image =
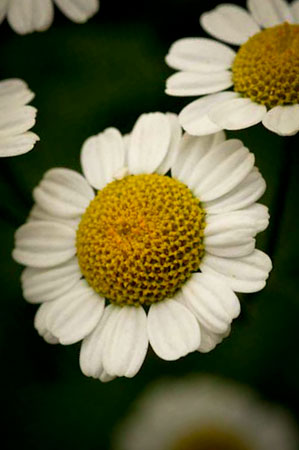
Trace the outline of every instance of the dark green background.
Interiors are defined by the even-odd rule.
[[[46,170],[57,165],[80,170],[79,159],[81,145],[85,139],[109,126],[116,126],[123,132],[129,132],[140,113],[152,111],[180,111],[191,99],[169,97],[164,94],[165,80],[172,72],[163,61],[171,42],[181,37],[205,35],[198,23],[199,14],[221,2],[192,0],[156,0],[141,2],[102,0],[100,13],[85,25],[73,24],[56,10],[54,24],[48,31],[25,36],[16,35],[5,22],[0,27],[0,79],[19,77],[27,81],[36,96],[32,103],[38,108],[37,124],[34,129],[41,139],[32,152],[22,156],[1,160],[0,198],[1,298],[1,374],[3,426],[2,438],[8,438],[5,448],[42,449],[64,448],[81,449],[108,449],[114,426],[126,413],[137,396],[151,382],[163,375],[180,376],[195,372],[211,372],[253,386],[264,398],[286,406],[298,420],[299,376],[298,344],[299,314],[298,283],[298,188],[299,160],[297,138],[280,138],[260,126],[234,133],[255,153],[257,163],[269,186],[263,200],[271,211],[271,226],[257,238],[259,247],[272,254],[274,268],[267,286],[260,294],[243,296],[241,317],[234,322],[231,335],[212,352],[206,355],[195,353],[175,362],[164,362],[150,352],[139,374],[133,379],[119,379],[107,384],[86,378],[80,371],[78,362],[79,346],[50,346],[39,337],[32,326],[36,307],[23,301],[19,280],[22,269],[11,258],[14,230],[23,223],[32,204],[31,192]]]

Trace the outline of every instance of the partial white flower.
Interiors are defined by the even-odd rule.
[[[99,9],[99,0],[0,0],[0,24],[6,16],[8,21],[14,31],[22,35],[36,31],[45,31],[51,26],[54,16],[54,4],[71,20],[77,23],[84,23],[96,13]]]
[[[81,369],[87,375],[106,381],[118,376],[133,377],[142,366],[149,343],[157,355],[166,360],[175,360],[196,350],[208,353],[229,334],[232,321],[240,314],[240,304],[235,292],[255,292],[263,288],[271,268],[271,262],[267,255],[255,248],[255,235],[267,227],[269,216],[266,207],[256,202],[265,191],[265,182],[254,164],[254,155],[238,140],[226,140],[223,132],[204,137],[182,136],[177,116],[173,114],[152,113],[140,116],[129,136],[122,136],[116,128],[110,128],[86,140],[82,149],[81,160],[84,176],[72,170],[61,168],[48,170],[33,193],[35,203],[27,222],[17,230],[13,258],[26,267],[22,276],[23,294],[29,302],[42,304],[37,313],[35,324],[38,332],[47,342],[69,344],[83,339],[80,356]],[[170,169],[172,177],[166,176]]]
[[[34,146],[39,137],[34,132],[27,131],[34,126],[37,109],[27,104],[34,98],[34,93],[30,91],[27,85],[23,80],[17,79],[7,79],[0,82],[0,157],[17,156],[29,152]]]
[[[297,134],[299,126],[299,0],[294,0],[290,5],[284,0],[247,0],[248,11],[238,6],[228,3],[220,5],[211,11],[203,14],[200,18],[200,23],[207,32],[218,39],[240,47],[237,52],[226,45],[211,39],[203,38],[184,38],[175,42],[170,48],[166,61],[169,66],[179,71],[168,78],[166,85],[166,93],[175,96],[205,96],[188,104],[179,115],[181,125],[191,135],[204,135],[211,134],[223,129],[235,130],[249,127],[262,122],[265,127],[280,135],[287,136]],[[234,91],[225,91],[231,87]]]
[[[135,405],[131,413],[118,427],[114,435],[115,444],[113,448],[117,450],[180,450],[203,449],[250,450],[294,450],[298,448],[298,437],[294,421],[288,413],[279,407],[267,404],[260,400],[256,394],[247,388],[237,384],[205,375],[180,379],[165,379],[158,382],[149,387]]]

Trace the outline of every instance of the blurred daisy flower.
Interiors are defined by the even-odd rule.
[[[151,113],[140,116],[131,134],[124,137],[113,127],[86,141],[82,149],[81,160],[84,176],[72,170],[58,168],[48,171],[33,192],[35,203],[27,223],[17,230],[13,258],[27,267],[22,275],[24,297],[31,303],[43,302],[34,321],[39,334],[52,343],[71,344],[83,339],[80,357],[81,370],[86,374],[105,381],[117,376],[133,377],[140,369],[150,343],[157,355],[166,360],[175,360],[195,350],[208,352],[229,333],[232,320],[240,314],[240,304],[235,292],[254,292],[263,288],[272,264],[267,255],[255,248],[255,235],[269,225],[267,207],[255,202],[265,191],[265,183],[254,163],[254,155],[238,140],[226,140],[223,132],[205,137],[182,136],[177,116],[173,114]],[[171,170],[172,177],[165,175]]]
[[[84,23],[98,11],[99,7],[99,0],[0,0],[0,24],[6,16],[8,21],[14,31],[20,34],[25,34],[37,31],[45,31],[51,26],[54,16],[54,4],[56,4],[63,13],[71,20],[77,23]]]
[[[238,6],[226,3],[200,16],[200,24],[211,35],[230,44],[240,46],[237,53],[228,46],[212,39],[200,38],[192,38],[180,39],[172,45],[165,59],[169,66],[180,71],[167,79],[166,94],[177,96],[206,95],[187,105],[179,115],[180,123],[187,132],[193,135],[204,135],[217,132],[222,129],[235,130],[249,127],[261,122],[268,129],[280,135],[295,135],[299,128],[299,0],[295,0],[289,5],[283,0],[247,0],[249,12]],[[225,90],[233,86],[232,92]]]
[[[261,401],[253,392],[246,388],[220,379],[206,376],[198,376],[179,380],[167,379],[156,383],[150,387],[140,399],[131,413],[118,428],[116,435],[114,449],[121,450],[266,450],[294,450],[298,448],[298,438],[293,419],[281,408],[272,406]]]
[[[27,104],[34,98],[34,93],[30,91],[26,83],[20,79],[7,79],[0,82],[0,157],[15,156],[29,152],[34,146],[39,137],[34,132],[27,131],[34,126],[37,109]]]

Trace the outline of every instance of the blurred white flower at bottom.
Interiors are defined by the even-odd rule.
[[[118,450],[249,450],[295,450],[298,445],[298,438],[293,421],[287,412],[276,406],[262,402],[254,392],[237,384],[208,376],[196,376],[178,380],[172,379],[161,380],[150,387],[136,404],[132,412],[116,430],[114,448]]]

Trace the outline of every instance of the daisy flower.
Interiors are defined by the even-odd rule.
[[[82,147],[81,161],[84,175],[60,167],[48,171],[33,192],[35,203],[28,222],[17,230],[13,258],[27,267],[22,275],[24,297],[30,302],[42,302],[35,319],[35,327],[46,340],[53,343],[70,344],[83,339],[80,357],[81,370],[86,374],[105,381],[117,376],[133,377],[142,365],[149,343],[157,355],[166,360],[175,360],[195,350],[208,352],[228,334],[232,320],[239,315],[240,305],[235,292],[254,292],[264,287],[271,265],[269,257],[255,248],[255,235],[269,224],[267,207],[254,202],[264,193],[265,183],[254,163],[254,155],[238,140],[226,140],[223,132],[205,137],[182,136],[177,116],[173,114],[151,113],[140,116],[130,135],[123,137],[117,129],[110,128],[86,141]]]
[[[0,82],[0,157],[15,156],[29,152],[34,146],[39,137],[35,133],[27,131],[35,125],[36,109],[32,106],[27,105],[34,97],[34,93],[30,91],[26,83],[20,79],[7,79]]]
[[[131,413],[118,428],[115,439],[116,443],[114,448],[118,450],[200,450],[294,450],[298,448],[298,437],[293,419],[282,409],[262,402],[253,391],[234,383],[208,376],[198,376],[178,380],[174,379],[165,379],[154,384],[147,390],[137,403]]]
[[[222,129],[233,130],[246,128],[262,122],[265,127],[281,136],[295,135],[299,128],[299,0],[295,0],[289,5],[283,0],[247,0],[249,12],[238,6],[226,3],[200,16],[200,24],[211,35],[227,43],[240,46],[237,53],[230,47],[213,39],[199,38],[187,38],[178,40],[172,45],[165,59],[169,66],[180,71],[167,79],[166,94],[180,96],[206,95],[187,105],[179,115],[180,123],[187,132],[193,135],[204,135],[217,132]],[[231,86],[233,90],[226,91]]]
[[[71,20],[77,23],[84,23],[98,11],[99,7],[99,0],[0,0],[0,24],[6,16],[12,29],[19,34],[25,34],[37,31],[45,31],[51,26],[54,16],[54,4]]]

